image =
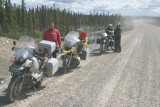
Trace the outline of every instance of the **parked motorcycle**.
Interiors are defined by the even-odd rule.
[[[73,68],[77,67],[80,63],[80,59],[81,59],[79,55],[79,54],[83,54],[80,52],[82,52],[83,46],[84,46],[83,42],[80,41],[79,37],[79,33],[75,31],[70,31],[66,36],[64,39],[64,55],[62,55],[63,67],[63,73],[67,73],[65,72],[68,71],[69,68]],[[81,45],[82,43],[83,45]],[[86,47],[86,44],[85,45]]]
[[[51,57],[51,52],[53,52],[55,47],[55,43],[52,47],[52,50],[48,48],[44,48],[42,44],[44,43],[42,42],[40,43],[37,49],[35,48],[34,39],[28,36],[22,36],[17,43],[15,41],[14,44],[15,45],[12,49],[14,52],[15,50],[14,59],[9,61],[13,64],[9,67],[9,72],[11,72],[12,77],[8,86],[7,91],[6,97],[9,102],[13,102],[19,98],[20,97],[23,90],[26,90],[33,87],[37,88],[41,87],[42,82],[44,77],[44,68],[47,69],[46,63],[47,64]]]
[[[97,43],[100,44],[99,52],[100,56],[103,52],[105,52],[108,40],[107,42],[107,34],[105,33],[99,34],[100,36],[101,37],[97,39]]]
[[[114,36],[114,32],[112,32],[112,34],[107,36],[107,49],[108,51],[109,47],[113,50],[115,49],[115,43]]]

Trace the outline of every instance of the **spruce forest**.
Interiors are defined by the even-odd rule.
[[[11,0],[0,0],[0,36],[16,39],[24,35],[29,35],[35,38],[40,38],[44,30],[48,28],[49,26],[48,27],[49,22],[53,22],[55,23],[55,27],[60,31],[62,36],[65,36],[69,31],[74,30],[79,31],[77,30],[81,28],[84,29],[91,31],[96,30],[99,28],[106,28],[106,27],[110,22],[114,25],[118,22],[123,20],[120,14],[112,14],[108,12],[104,11],[100,13],[98,12],[88,13],[90,14],[79,13],[73,12],[68,9],[62,9],[56,8],[56,3],[55,5],[54,3],[52,7],[45,6],[47,5],[38,6],[34,8],[27,8],[24,0],[21,1],[21,5],[13,4],[12,5]]]

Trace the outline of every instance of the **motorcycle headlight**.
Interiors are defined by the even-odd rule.
[[[24,62],[24,58],[19,58],[20,63],[21,62]]]

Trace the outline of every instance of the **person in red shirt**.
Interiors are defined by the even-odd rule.
[[[56,54],[57,54],[59,48],[61,48],[61,38],[60,33],[58,29],[55,29],[54,25],[55,24],[51,22],[50,24],[50,28],[44,31],[42,39],[45,40],[51,41],[56,43],[56,49],[52,54],[53,57],[56,58]]]

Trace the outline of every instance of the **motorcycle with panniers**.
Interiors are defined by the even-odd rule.
[[[115,48],[115,42],[114,37],[115,39],[114,32],[115,31],[111,31],[111,34],[107,36],[108,41],[107,46],[107,51],[110,47],[113,51]]]
[[[70,69],[75,68],[80,64],[80,60],[86,60],[86,57],[87,59],[89,53],[89,49],[87,47],[87,42],[79,39],[79,33],[75,31],[70,31],[66,36],[64,39],[64,44],[63,55],[61,56],[63,69],[63,74],[64,74]]]
[[[97,39],[97,44],[100,44],[99,53],[100,55],[106,51],[108,41],[107,36],[108,36],[107,33],[99,33],[100,37],[98,38]]]
[[[18,42],[13,42],[14,45],[12,49],[14,53],[14,55],[12,59],[9,61],[12,63],[9,68],[9,72],[11,72],[12,77],[8,86],[7,90],[6,97],[9,102],[13,102],[19,99],[20,99],[21,96],[23,92],[31,88],[40,88],[42,84],[44,76],[46,75],[51,76],[58,70],[58,60],[54,58],[51,58],[52,53],[55,49],[55,43],[53,42],[43,40],[39,42],[37,48],[35,48],[35,42],[33,38],[29,36],[22,36],[19,40]]]

